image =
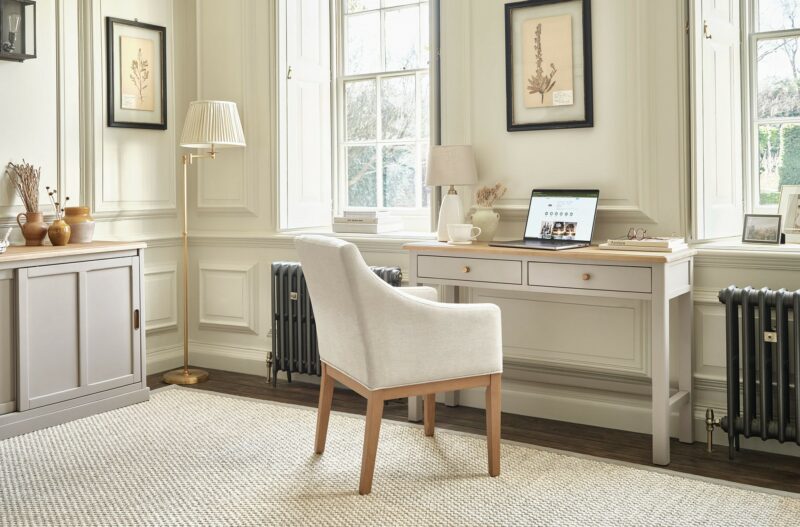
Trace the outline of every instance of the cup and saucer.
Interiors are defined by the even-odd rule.
[[[470,224],[447,224],[448,240],[447,245],[471,245],[481,233],[481,229]]]

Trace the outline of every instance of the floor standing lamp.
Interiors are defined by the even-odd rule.
[[[453,145],[451,146],[432,146],[428,158],[426,186],[444,186],[449,185],[449,191],[442,198],[439,214],[437,240],[442,241],[448,241],[447,224],[464,223],[464,214],[461,201],[453,185],[473,185],[478,182],[475,158],[472,147],[467,145]]]
[[[198,154],[190,153],[183,155],[183,192],[184,208],[183,231],[183,278],[184,300],[184,363],[183,368],[164,373],[163,378],[164,383],[184,385],[201,383],[209,378],[208,372],[198,369],[189,369],[189,279],[188,214],[188,200],[187,177],[188,167],[196,159],[209,158],[216,159],[216,148],[245,147],[245,139],[236,104],[232,102],[222,101],[195,101],[190,103],[183,130],[180,143],[183,148],[208,149],[206,152]]]

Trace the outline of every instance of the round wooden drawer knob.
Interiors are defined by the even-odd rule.
[[[583,274],[582,275],[582,280],[586,281],[590,280],[591,276],[589,273],[585,273]]]
[[[472,269],[468,266],[464,266],[462,270],[464,274],[465,273],[469,273],[471,270]]]

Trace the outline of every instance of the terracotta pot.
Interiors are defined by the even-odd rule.
[[[17,222],[21,229],[23,236],[26,241],[26,246],[38,246],[42,245],[44,239],[47,235],[48,231],[48,225],[43,219],[43,213],[37,212],[20,213],[17,217]],[[21,217],[26,217],[24,225],[20,220]]]
[[[54,220],[48,230],[48,236],[53,246],[63,246],[68,244],[71,233],[71,227],[63,220]]]
[[[65,208],[65,214],[64,221],[71,227],[71,234],[69,240],[70,244],[90,243],[92,241],[95,228],[95,222],[91,216],[88,207],[77,206],[79,207],[69,207]]]

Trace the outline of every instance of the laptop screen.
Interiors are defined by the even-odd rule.
[[[525,233],[525,239],[564,240],[571,240],[583,242],[591,242],[599,194],[599,190],[533,190],[530,204]]]

